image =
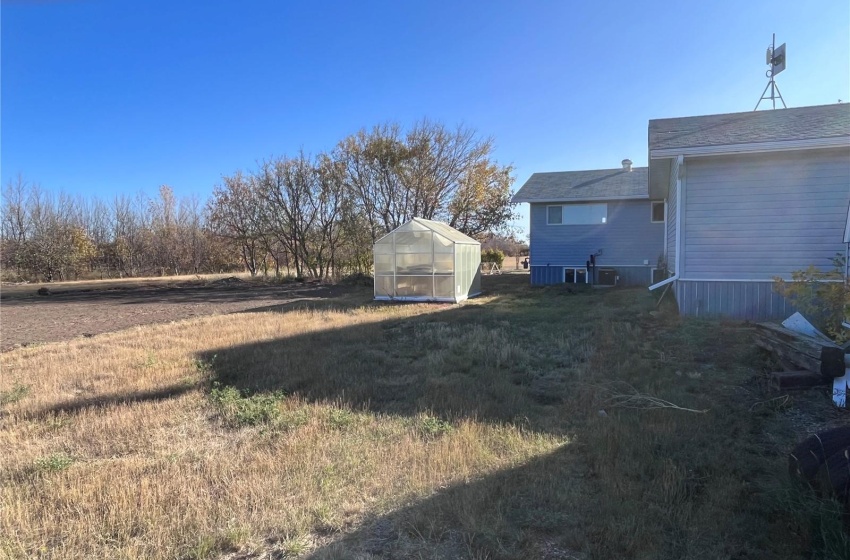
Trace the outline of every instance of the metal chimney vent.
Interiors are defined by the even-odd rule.
[[[628,172],[632,172],[632,161],[629,159],[625,159],[621,161],[623,168],[623,169]]]

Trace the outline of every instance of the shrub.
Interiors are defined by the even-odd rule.
[[[339,408],[334,408],[329,411],[328,417],[328,421],[331,427],[338,430],[346,428],[354,422],[354,416],[350,410]]]
[[[0,392],[0,406],[17,402],[25,397],[29,394],[29,386],[18,383],[15,383],[9,391]]]
[[[501,250],[497,249],[488,249],[481,252],[481,261],[484,263],[494,263],[501,267],[505,258],[505,254]]]
[[[269,423],[278,420],[280,416],[279,400],[283,395],[278,393],[272,394],[265,394],[245,395],[236,388],[229,386],[223,386],[216,382],[210,392],[210,400],[218,409],[225,422],[235,427],[250,426]]]
[[[36,459],[35,464],[36,468],[43,471],[54,472],[63,470],[71,465],[74,461],[72,458],[62,453],[56,453],[51,455],[37,459]]]
[[[778,277],[774,279],[774,291],[786,298],[817,327],[835,340],[842,342],[848,339],[848,331],[841,326],[850,307],[850,288],[844,278],[845,258],[839,254],[833,258],[833,270],[823,271],[813,266],[792,272],[792,280],[788,282]]]
[[[444,434],[451,432],[453,428],[450,423],[441,419],[428,415],[424,415],[419,418],[416,426],[419,433],[426,439],[431,439],[436,438]]]

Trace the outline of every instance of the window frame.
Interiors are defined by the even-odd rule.
[[[666,223],[666,200],[656,200],[651,202],[650,207],[650,219],[651,223]],[[654,209],[655,205],[662,205],[663,209],[663,220],[655,220]]]
[[[584,272],[584,284],[589,284],[589,272],[587,267],[575,266],[568,266],[563,268],[563,282],[566,284],[582,284],[576,281],[578,274],[579,269]],[[569,270],[573,271],[573,282],[567,282],[567,271]]]
[[[608,223],[608,202],[589,202],[587,203],[566,204],[550,205],[546,205],[546,225],[584,226],[607,225]],[[605,214],[602,222],[578,223],[564,222],[563,209],[568,206],[572,207],[585,206],[605,206]],[[550,209],[554,207],[561,208],[561,222],[550,222]]]

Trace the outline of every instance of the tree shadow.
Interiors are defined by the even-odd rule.
[[[132,391],[100,395],[93,397],[66,401],[32,411],[25,411],[20,415],[24,418],[30,420],[40,420],[50,416],[61,414],[76,414],[93,407],[104,407],[144,402],[159,401],[176,397],[198,388],[196,384],[188,383],[181,383],[144,391]]]
[[[517,319],[514,313],[500,309],[498,297],[484,304],[453,305],[437,304],[433,312],[402,318],[387,318],[376,321],[365,320],[341,327],[307,332],[284,338],[210,350],[199,355],[198,359],[208,364],[212,380],[238,389],[245,394],[281,392],[311,402],[332,403],[377,414],[415,416],[424,412],[449,421],[468,419],[498,423],[520,423],[526,428],[553,434],[564,434],[566,429],[556,405],[564,401],[570,367],[555,364],[551,355],[531,355],[520,341],[513,339],[509,325]],[[318,306],[294,303],[274,309],[282,313],[299,310],[320,314],[335,307],[331,301]]]
[[[268,284],[249,282],[241,282],[233,285],[198,285],[192,284],[184,286],[158,285],[100,289],[96,288],[55,292],[48,296],[16,297],[4,298],[2,305],[6,307],[47,304],[106,303],[133,305],[156,303],[169,304],[203,303],[210,304],[219,304],[276,300],[307,297],[314,298],[336,298],[357,291],[356,287],[298,283],[288,284]]]
[[[366,519],[357,529],[340,535],[327,533],[321,546],[306,557],[307,560],[356,559],[448,559],[499,558],[590,559],[586,535],[589,525],[587,517],[593,498],[589,485],[566,482],[571,480],[585,482],[586,470],[577,451],[568,444],[545,456],[537,457],[517,467],[496,472],[478,480],[452,485],[427,498],[383,516]],[[594,553],[610,552],[612,557],[628,548],[620,542],[611,547],[596,542]],[[320,523],[314,530],[322,535]]]

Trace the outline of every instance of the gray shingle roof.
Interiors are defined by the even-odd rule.
[[[649,150],[657,150],[765,142],[808,140],[850,136],[850,104],[834,104],[828,105],[713,115],[649,120]]]
[[[648,173],[646,167],[633,167],[631,173],[620,168],[614,169],[559,172],[534,173],[513,197],[512,202],[542,202],[579,201],[605,199],[632,198],[648,198]]]

